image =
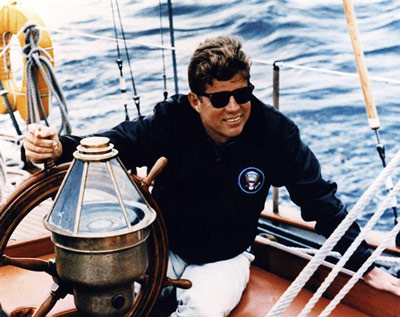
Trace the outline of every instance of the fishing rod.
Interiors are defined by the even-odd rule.
[[[359,75],[360,81],[365,103],[369,125],[369,126],[375,133],[377,141],[376,147],[383,166],[386,167],[386,157],[384,144],[381,142],[378,131],[380,127],[380,123],[375,104],[373,99],[372,90],[365,61],[365,57],[362,48],[359,36],[359,32],[353,4],[351,0],[342,0],[347,23],[350,36],[356,64]],[[394,195],[392,202],[392,208],[394,216],[394,224],[398,224],[397,200]],[[390,192],[393,188],[393,182],[391,176],[389,175],[386,181],[386,189]],[[400,247],[400,232],[396,237],[396,245]]]

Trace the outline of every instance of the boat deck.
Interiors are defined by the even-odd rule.
[[[287,288],[295,276],[287,276],[288,272],[296,271],[292,274],[298,274],[304,264],[297,264],[294,258],[285,258],[288,253],[280,253],[275,255],[268,250],[270,244],[277,244],[274,242],[258,242],[258,247],[254,246],[253,249],[256,254],[256,266],[252,266],[250,281],[240,303],[230,316],[253,317],[259,317],[264,316]],[[0,301],[5,311],[10,312],[20,306],[37,306],[44,301],[52,287],[53,282],[51,277],[45,273],[29,271],[10,266],[2,266],[0,270]],[[53,257],[53,246],[49,238],[49,234],[43,226],[42,221],[43,217],[50,209],[53,202],[49,199],[38,206],[21,222],[16,231],[12,234],[12,238],[5,253],[10,256],[25,257],[40,257],[46,259]],[[357,308],[365,306],[365,297],[385,297],[386,305],[382,316],[387,315],[386,313],[396,311],[398,302],[394,295],[388,294],[379,294],[362,283],[359,288],[354,290],[351,295],[353,299],[339,305],[331,316],[365,316],[370,315],[362,313],[363,309]],[[73,297],[69,295],[58,303],[49,316],[78,316],[74,311]],[[301,293],[289,307],[283,316],[294,316],[298,314],[314,292],[304,288]],[[326,305],[329,299],[323,298],[309,316],[316,316]],[[316,275],[318,279],[323,279],[325,273]],[[357,309],[351,308],[349,302],[356,304]],[[380,316],[376,309],[373,315]],[[39,236],[39,239],[30,240]]]
[[[49,231],[44,227],[42,222],[44,217],[50,210],[52,206],[53,202],[50,200],[46,200],[36,207],[23,219],[16,229],[12,234],[10,238],[9,243],[17,242],[23,240],[27,240],[35,238],[39,236],[46,235],[50,235]]]
[[[33,272],[10,266],[0,268],[0,278],[3,285],[7,285],[7,293],[3,289],[0,300],[5,312],[9,313],[17,307],[23,306],[30,307],[37,307],[44,301],[52,287],[53,283],[52,278],[45,273],[39,272]],[[261,317],[266,315],[273,305],[290,284],[290,281],[276,275],[254,266],[252,266],[249,284],[239,304],[231,314],[230,317]],[[282,316],[297,316],[313,294],[310,290],[303,289]],[[72,295],[67,295],[67,297],[58,301],[56,305],[52,310],[50,316],[65,316],[75,311],[75,307]],[[333,312],[332,316],[348,316],[357,317],[366,315],[341,303]],[[323,298],[314,309],[310,316],[317,316],[328,303],[328,299]],[[41,256],[42,259],[47,259],[52,257],[52,255]],[[71,316],[80,316],[75,313]]]

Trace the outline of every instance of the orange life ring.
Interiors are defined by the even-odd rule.
[[[21,31],[27,22],[34,22],[39,28],[44,27],[44,23],[38,15],[32,11],[22,6],[16,2],[11,3],[0,7],[0,55],[11,40],[12,36],[18,35],[18,39],[22,48],[25,44],[25,34]],[[0,80],[8,94],[7,94],[9,102],[13,111],[18,110],[23,120],[27,121],[28,116],[26,90],[26,76],[25,69],[26,59],[23,57],[23,67],[22,86],[20,87],[15,83],[10,57],[10,52],[8,49],[0,59]],[[38,71],[37,84],[46,116],[49,114],[49,89],[45,81]],[[47,51],[53,60],[51,62],[54,67],[54,58],[52,44],[48,31],[41,29],[38,46]],[[2,97],[0,100],[0,113],[7,113],[8,110]]]

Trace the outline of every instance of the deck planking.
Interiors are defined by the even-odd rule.
[[[9,243],[17,242],[23,240],[30,240],[50,233],[43,225],[43,219],[45,216],[51,209],[54,202],[50,199],[44,201],[33,209],[30,213],[28,213],[20,223],[12,234],[10,238]]]

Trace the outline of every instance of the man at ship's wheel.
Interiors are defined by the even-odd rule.
[[[164,215],[168,231],[170,250],[168,276],[175,278],[184,278],[192,281],[193,287],[187,290],[178,289],[176,294],[178,306],[172,316],[226,316],[238,303],[249,279],[249,269],[253,256],[248,250],[256,235],[259,215],[263,208],[270,186],[285,186],[294,202],[301,207],[302,217],[308,221],[316,221],[316,230],[327,238],[346,215],[346,208],[335,195],[337,187],[335,183],[324,180],[321,175],[319,163],[313,153],[301,140],[297,126],[283,114],[263,103],[253,95],[254,86],[250,83],[250,65],[248,56],[241,50],[241,41],[233,37],[219,37],[203,42],[195,51],[188,66],[188,75],[190,91],[187,95],[176,95],[156,105],[151,115],[124,122],[110,130],[95,134],[108,137],[119,152],[119,156],[129,170],[141,166],[151,166],[161,156],[166,156],[169,162],[155,184],[152,192]],[[81,138],[76,136],[63,136],[59,138],[55,129],[32,124],[23,138],[27,158],[36,164],[51,158],[59,163],[71,160],[73,153]],[[375,287],[400,295],[400,283],[396,278],[373,265],[364,277],[365,281]],[[357,270],[371,253],[364,242],[347,263],[347,268]],[[359,226],[354,223],[336,246],[336,250],[343,253],[359,233]]]

